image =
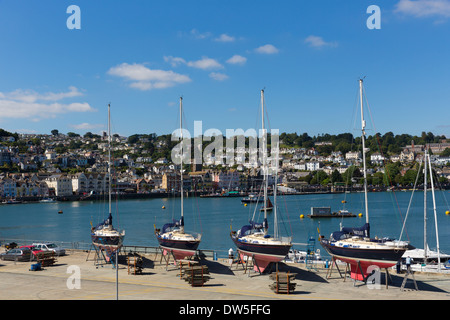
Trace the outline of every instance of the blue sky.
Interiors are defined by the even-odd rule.
[[[354,116],[359,78],[365,76],[365,88],[370,107],[368,134],[391,131],[395,134],[407,133],[420,135],[422,131],[450,136],[450,0],[440,0],[339,1],[267,0],[252,1],[233,0],[63,1],[0,0],[0,128],[19,133],[48,133],[55,128],[62,132],[99,133],[107,127],[107,104],[111,102],[113,131],[126,136],[136,133],[169,134],[178,127],[178,98],[183,95],[184,115],[187,128],[192,131],[194,120],[202,120],[204,129],[215,128],[221,130],[241,128],[245,130],[259,126],[258,113],[261,89],[265,87],[265,95],[271,128],[286,132],[307,133],[312,136],[324,133],[336,134],[344,132],[359,134],[359,125]],[[371,15],[366,12],[369,5],[377,5],[381,10],[381,29],[368,30],[366,22]],[[77,5],[81,11],[81,29],[68,29],[66,23],[71,14],[66,12],[69,5]]]

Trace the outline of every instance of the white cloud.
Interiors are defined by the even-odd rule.
[[[75,87],[71,86],[69,88],[69,92],[62,92],[58,93],[48,92],[44,94],[40,94],[32,90],[26,90],[18,89],[12,92],[4,94],[5,93],[0,93],[0,98],[2,98],[21,101],[31,103],[35,102],[39,100],[48,101],[55,101],[67,98],[75,97],[84,95]]]
[[[187,64],[188,66],[200,69],[206,70],[215,69],[220,69],[224,67],[218,62],[214,59],[206,57],[202,57],[202,59],[195,61],[191,61],[187,62]]]
[[[246,63],[247,59],[247,58],[244,57],[239,55],[234,55],[226,61],[227,63],[231,64],[235,64],[244,65]]]
[[[447,18],[450,17],[450,0],[415,0],[417,1],[409,0],[400,0],[396,6],[395,12],[397,12],[418,17],[439,16]]]
[[[221,34],[219,37],[214,39],[215,41],[222,42],[233,42],[235,41],[235,37],[227,35],[228,34]]]
[[[66,104],[54,103],[50,104],[40,103],[32,103],[20,101],[8,100],[0,100],[0,112],[3,118],[31,118],[37,121],[46,118],[55,118],[59,114],[74,112],[85,112],[94,111],[88,103],[76,103]]]
[[[6,93],[0,93],[0,113],[3,118],[29,119],[33,121],[39,121],[46,118],[54,118],[58,115],[61,114],[77,112],[89,112],[96,111],[87,103],[74,102],[66,104],[57,102],[59,100],[76,97],[83,95],[76,87],[69,87],[69,91],[57,93],[49,92],[42,94],[36,92],[32,90],[26,90],[18,89],[12,92]]]
[[[130,87],[135,88],[140,90],[161,89],[174,86],[180,84],[190,82],[191,80],[188,76],[176,73],[170,70],[168,71],[148,68],[142,64],[133,64],[123,63],[119,65],[111,68],[106,72],[111,75],[118,76],[130,81]]]
[[[211,72],[209,75],[209,77],[215,80],[219,81],[223,81],[229,78],[226,74],[215,72]]]
[[[212,34],[209,32],[200,33],[197,29],[192,29],[190,33],[194,38],[199,39],[204,39],[209,38]]]
[[[186,64],[186,62],[183,58],[170,56],[164,56],[164,61],[170,63],[172,67],[175,67],[181,64]]]
[[[279,50],[274,46],[270,44],[266,44],[266,45],[261,46],[255,49],[255,50],[257,53],[266,54],[275,54],[279,52]]]
[[[310,35],[303,41],[306,43],[311,47],[315,48],[332,47],[336,47],[338,43],[334,42],[327,42],[323,40],[323,38],[318,36]]]
[[[201,57],[203,58],[195,61],[187,61],[184,59],[180,57],[166,56],[164,56],[164,60],[169,63],[174,67],[178,66],[179,65],[184,64],[190,67],[206,70],[217,69],[221,69],[224,67],[216,60],[211,58],[205,57]]]
[[[75,129],[82,130],[90,130],[100,128],[104,128],[104,125],[102,124],[94,124],[86,123],[83,123],[75,125],[71,125],[69,126]]]

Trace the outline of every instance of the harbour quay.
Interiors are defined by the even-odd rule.
[[[415,272],[413,277],[406,278],[406,284],[402,287],[406,274],[397,274],[395,270],[389,270],[390,280],[386,287],[386,273],[380,272],[380,285],[353,281],[349,275],[343,277],[345,266],[330,270],[325,262],[317,263],[313,267],[300,263],[279,263],[278,272],[295,274],[295,290],[288,294],[278,294],[271,289],[274,282],[272,277],[266,274],[260,274],[244,264],[229,263],[237,261],[208,256],[199,263],[209,269],[209,280],[202,286],[192,286],[182,278],[179,265],[175,265],[172,260],[167,263],[161,253],[141,253],[142,261],[142,269],[138,273],[129,265],[125,254],[120,257],[117,270],[112,264],[94,260],[94,251],[69,249],[66,255],[57,257],[55,263],[36,271],[31,270],[33,262],[0,261],[0,300],[163,300],[167,303],[191,300],[217,302],[245,300],[267,300],[269,304],[276,301],[291,301],[366,300],[448,300],[450,296],[450,274],[444,274]],[[273,267],[272,275],[277,272]]]

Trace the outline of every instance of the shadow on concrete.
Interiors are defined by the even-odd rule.
[[[323,275],[319,275],[317,271],[311,271],[307,270],[280,262],[279,264],[278,262],[278,271],[281,272],[285,272],[296,273],[296,275],[295,279],[297,280],[313,282],[328,283],[328,281],[324,278],[326,277],[326,273],[324,271]],[[276,272],[276,268],[274,265],[272,268],[272,273]]]
[[[214,261],[206,260],[202,260],[201,263],[202,265],[206,265],[208,268],[210,273],[220,274],[225,275],[234,275],[234,273],[230,268],[230,267],[221,263]]]
[[[426,282],[416,279],[416,283],[419,291],[423,291],[441,293],[447,293],[447,291],[432,285]],[[390,273],[390,279],[388,283],[389,287],[393,287],[400,288],[405,278],[405,274],[397,274],[397,275]],[[404,289],[408,291],[415,290],[414,280],[412,275],[408,276]],[[384,286],[386,282],[386,274],[382,272],[381,277],[381,282]],[[438,281],[440,280],[435,280]]]

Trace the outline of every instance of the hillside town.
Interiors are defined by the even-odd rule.
[[[83,136],[73,133],[63,134],[54,129],[51,134],[11,134],[3,130],[0,145],[0,198],[4,201],[11,199],[42,199],[46,198],[69,199],[79,199],[107,193],[110,181],[108,173],[108,138],[106,134],[96,135],[89,132]],[[336,141],[326,141],[326,137],[311,139],[301,147],[288,143],[289,135],[281,134],[277,175],[271,174],[268,179],[271,186],[277,181],[280,192],[291,193],[322,191],[326,192],[341,191],[361,187],[361,176],[362,154],[356,143],[352,147],[336,145]],[[171,135],[134,135],[126,138],[115,134],[112,138],[111,149],[113,174],[111,187],[114,193],[142,195],[166,194],[180,190],[179,166],[171,162],[171,150],[178,142],[171,141]],[[383,190],[395,188],[412,188],[426,148],[431,155],[432,164],[440,186],[446,189],[450,179],[450,142],[444,137],[435,137],[434,142],[419,144],[408,144],[395,148],[388,147],[385,153],[371,146],[367,156],[368,182],[372,190]],[[261,167],[249,161],[231,165],[217,159],[209,159],[208,164],[183,164],[183,190],[212,195],[223,195],[232,192],[242,194],[258,191],[262,180]]]

